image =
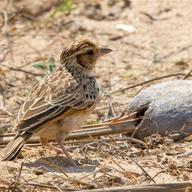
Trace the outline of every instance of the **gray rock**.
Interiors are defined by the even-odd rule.
[[[142,139],[146,136],[148,136],[154,133],[158,133],[162,135],[166,135],[172,133],[170,134],[177,132],[184,137],[190,135],[192,132],[192,80],[172,80],[174,81],[169,81],[157,84],[143,90],[134,97],[130,103],[128,107],[128,111],[131,112],[135,111],[139,112],[139,116],[143,115],[142,121],[137,125],[137,130],[134,135],[136,137]]]

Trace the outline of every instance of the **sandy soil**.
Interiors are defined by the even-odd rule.
[[[62,1],[54,0],[31,1],[27,0],[19,0],[6,4],[7,1],[0,1],[0,10],[3,14],[0,18],[0,100],[3,104],[3,110],[0,109],[0,133],[12,132],[16,119],[17,111],[33,84],[39,80],[39,73],[47,73],[32,66],[36,63],[44,63],[48,65],[50,58],[58,62],[61,49],[69,42],[87,38],[101,45],[106,46],[114,50],[112,53],[99,61],[95,71],[96,76],[104,91],[109,94],[114,91],[124,88],[132,84],[168,74],[177,73],[186,74],[191,70],[192,34],[191,22],[192,18],[191,11],[192,5],[190,0],[174,0],[170,1],[164,0],[138,0],[130,1],[107,0],[99,1],[95,0],[90,3],[86,1],[74,1],[72,6],[61,8]],[[126,140],[126,136],[116,136],[116,141],[104,142],[111,137],[103,137],[91,143],[68,144],[66,145],[72,155],[80,164],[79,168],[69,167],[64,156],[59,156],[40,147],[34,147],[28,146],[24,149],[20,158],[13,162],[0,162],[2,186],[6,186],[12,182],[14,187],[14,183],[18,176],[22,161],[23,167],[19,179],[20,185],[18,185],[20,191],[58,191],[55,186],[66,189],[97,188],[107,186],[113,186],[125,184],[162,183],[180,181],[189,181],[192,177],[192,157],[183,155],[191,151],[191,143],[174,143],[167,141],[154,143],[147,149],[136,148]],[[92,123],[104,120],[108,114],[109,102],[113,107],[116,115],[120,114],[126,107],[129,101],[142,87],[136,88],[114,94],[102,100],[87,122]],[[55,189],[31,185],[25,186],[26,182],[47,184]],[[182,76],[172,78],[184,78]],[[145,168],[144,172],[141,167]]]

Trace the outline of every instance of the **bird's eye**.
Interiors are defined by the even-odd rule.
[[[88,55],[92,56],[94,54],[92,49],[91,51],[87,52]]]

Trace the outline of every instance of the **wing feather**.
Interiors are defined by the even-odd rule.
[[[82,87],[74,78],[67,73],[63,72],[59,74],[55,73],[50,77],[46,80],[39,84],[39,86],[35,86],[36,92],[34,89],[26,102],[24,103],[19,112],[18,119],[18,123],[16,127],[19,132],[25,132],[25,131],[33,133],[42,125],[48,121],[53,119],[59,116],[64,114],[68,114],[75,110],[81,109],[85,109],[91,106],[95,103],[95,100],[86,98],[81,89]],[[49,83],[50,79],[58,79],[53,83]]]

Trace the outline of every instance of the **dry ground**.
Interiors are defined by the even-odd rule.
[[[103,99],[87,123],[93,123],[104,120],[109,112],[108,107],[112,104],[116,115],[126,108],[128,102],[142,87],[138,87],[114,94],[110,93],[135,83],[145,81],[155,77],[173,73],[179,73],[181,78],[191,70],[192,36],[192,29],[191,25],[192,17],[192,5],[190,0],[136,0],[132,1],[126,0],[117,0],[89,1],[74,1],[70,6],[70,0],[68,6],[60,0],[36,0],[32,1],[28,0],[6,1],[1,0],[0,5],[1,16],[0,21],[1,30],[0,39],[0,100],[3,104],[0,110],[0,133],[12,132],[18,109],[33,84],[40,79],[39,73],[46,73],[46,71],[36,69],[33,65],[39,63],[44,63],[48,65],[51,57],[57,62],[62,48],[69,42],[86,38],[113,49],[115,51],[99,61],[95,73],[103,89],[110,97]],[[68,167],[66,160],[62,155],[58,156],[52,152],[46,151],[41,147],[27,147],[23,150],[22,157],[13,162],[0,162],[1,172],[0,185],[5,186],[17,179],[20,183],[16,191],[58,191],[65,188],[74,190],[85,188],[97,188],[107,186],[116,186],[125,184],[160,183],[179,181],[187,181],[192,179],[192,157],[182,155],[191,151],[192,147],[190,143],[173,143],[165,139],[159,138],[159,142],[149,141],[152,145],[147,149],[136,148],[126,140],[126,136],[115,136],[113,142],[111,137],[102,137],[97,140],[84,144],[83,142],[68,144],[67,146],[72,155],[80,164],[79,168]],[[45,183],[44,188],[36,183]],[[10,188],[14,191],[14,183]],[[30,185],[24,185],[27,181]]]

